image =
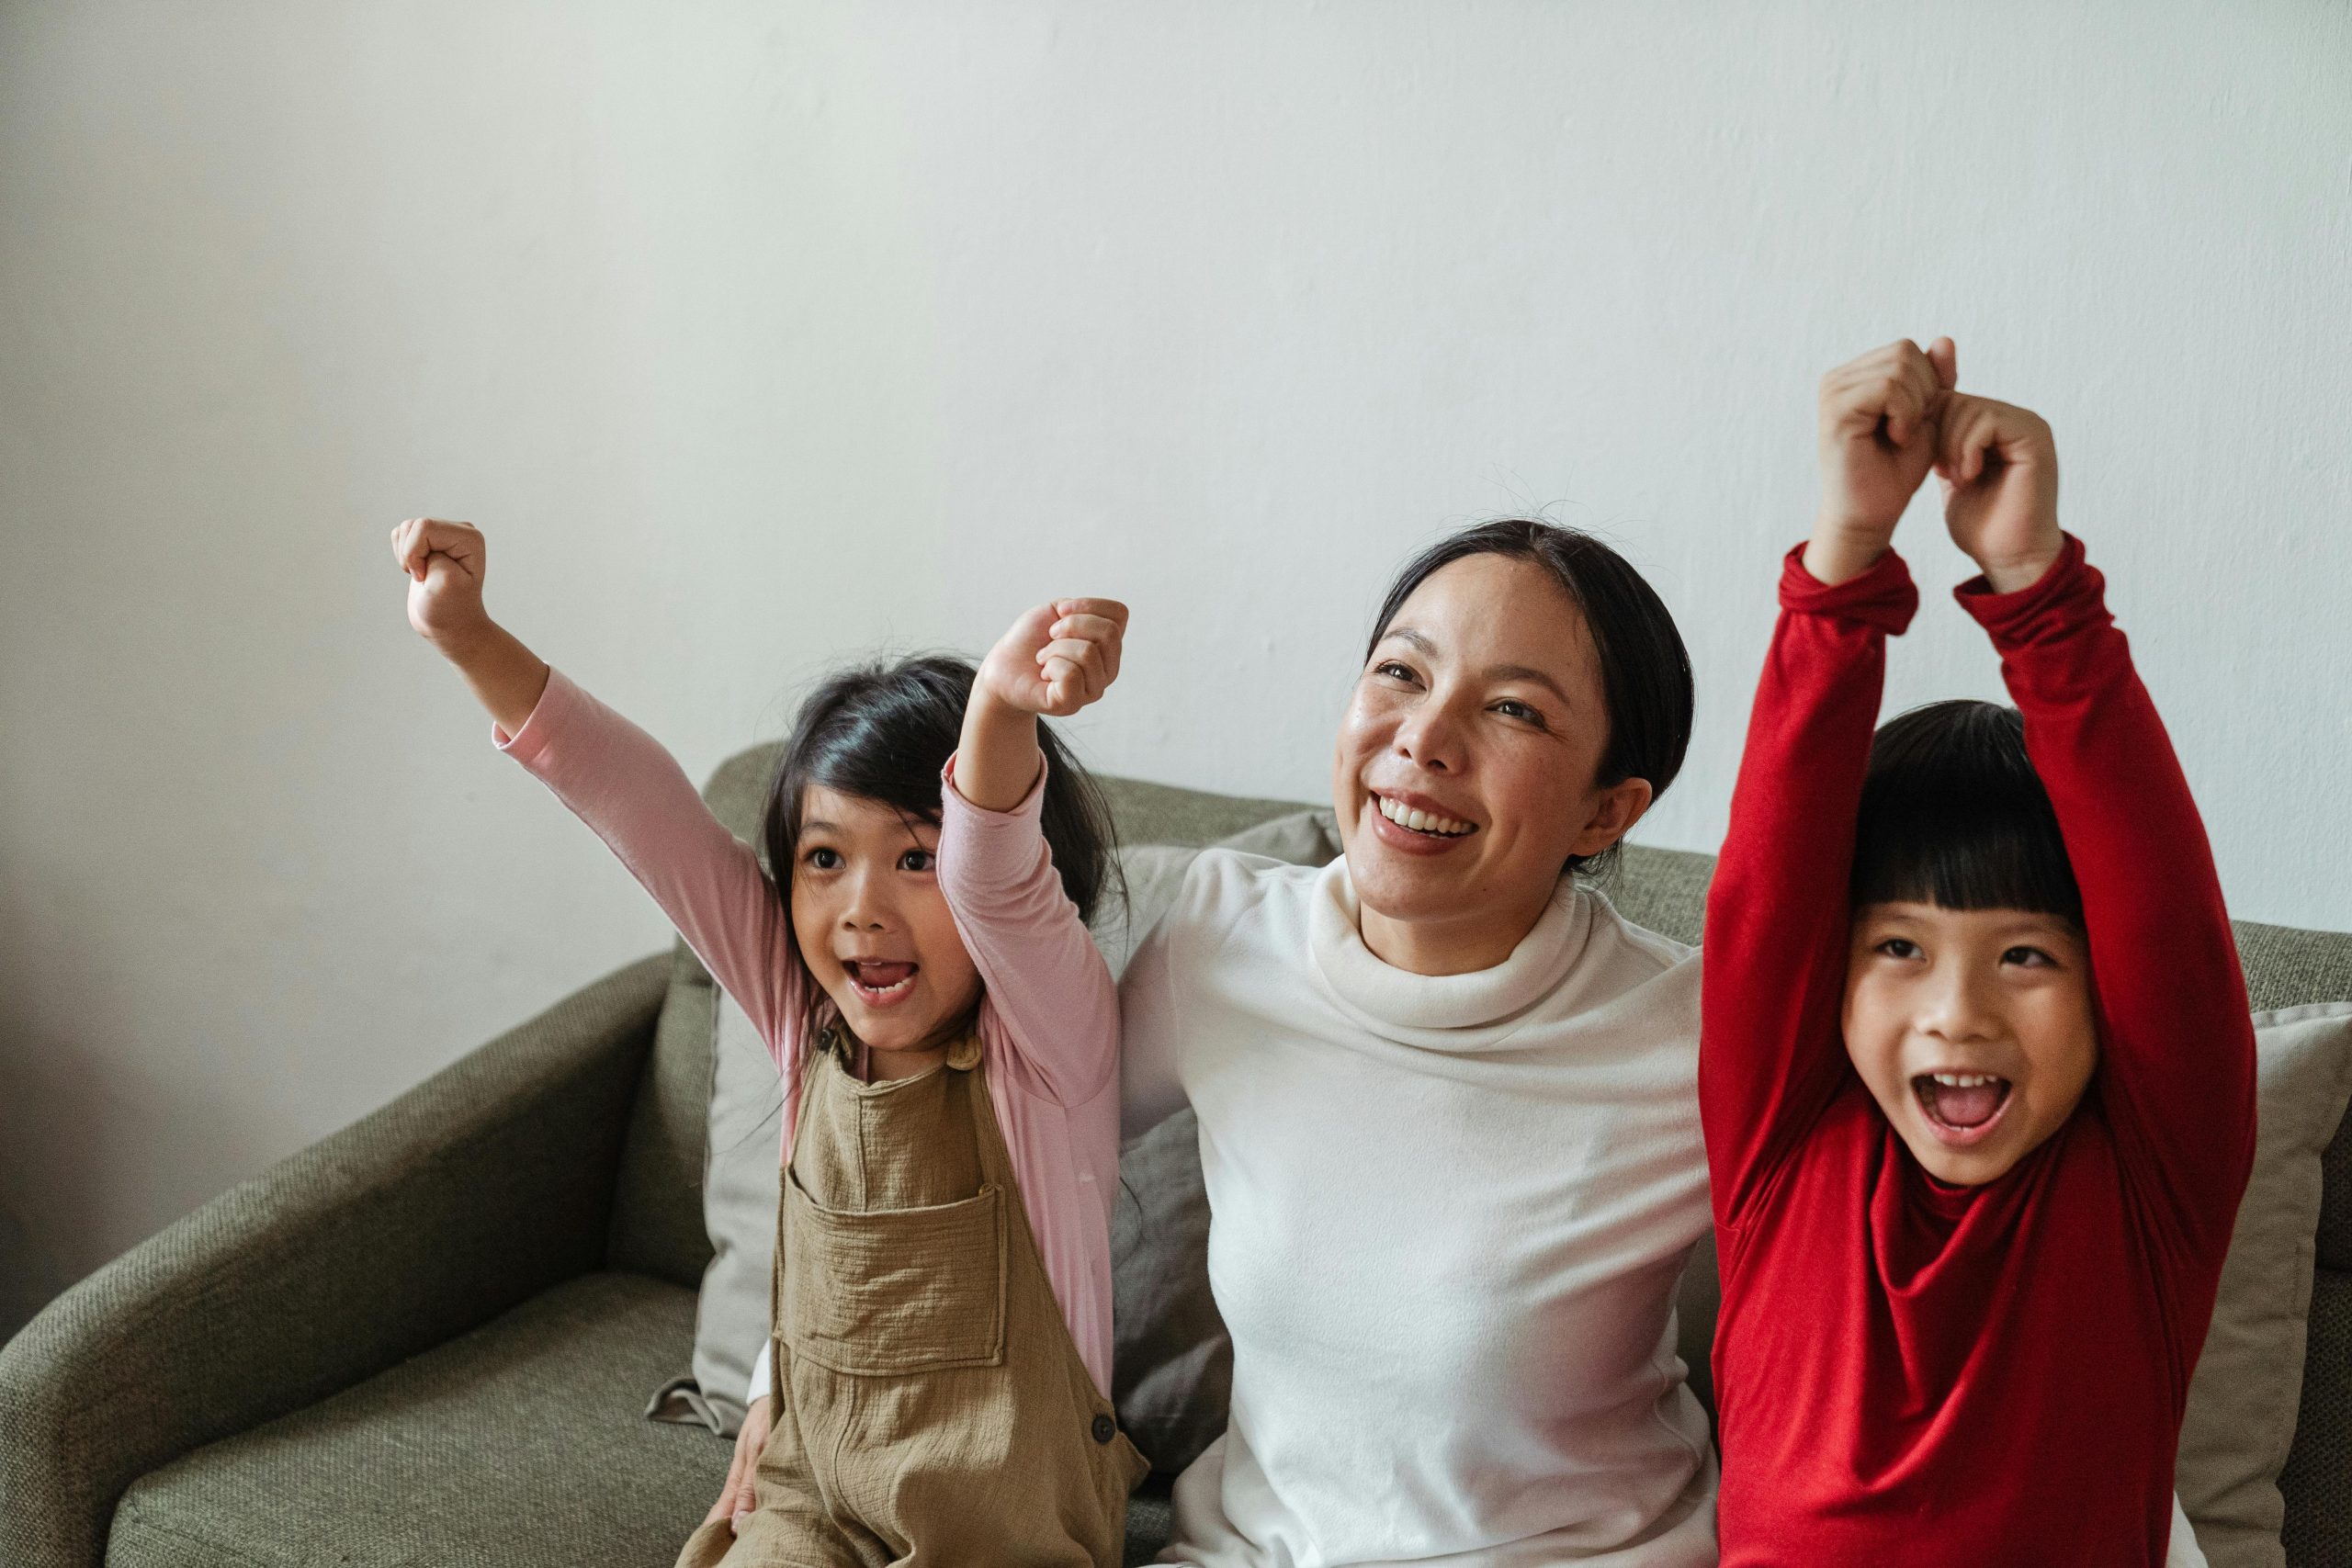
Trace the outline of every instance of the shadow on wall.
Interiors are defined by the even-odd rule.
[[[55,1271],[40,1259],[13,1211],[0,1206],[0,1344],[11,1337],[57,1292]]]

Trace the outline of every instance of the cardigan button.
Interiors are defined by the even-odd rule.
[[[1111,1416],[1098,1414],[1093,1419],[1091,1429],[1093,1438],[1099,1445],[1107,1445],[1112,1441],[1117,1431],[1116,1424]]]

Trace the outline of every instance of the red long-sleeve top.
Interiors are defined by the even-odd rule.
[[[1723,1568],[2162,1564],[2165,1555],[2178,1427],[2254,1149],[2255,1050],[2241,974],[2203,828],[2165,734],[2104,603],[2102,580],[2070,536],[2061,560],[2031,588],[1998,595],[1978,578],[1956,595],[1990,635],[2068,848],[2088,937],[2100,1063],[2072,1118],[1995,1182],[1954,1189],[1925,1173],[1852,1069],[1840,1036],[1855,821],[1883,682],[1885,637],[1904,630],[1918,602],[1905,567],[1891,552],[1856,580],[1825,587],[1791,554],[1707,916],[1700,1084],[1724,1286],[1714,1358],[1723,1474],[1718,1513]]]

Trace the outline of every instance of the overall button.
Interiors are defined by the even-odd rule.
[[[1098,1414],[1093,1419],[1091,1429],[1093,1439],[1099,1444],[1106,1445],[1112,1441],[1117,1431],[1116,1424],[1111,1416]]]

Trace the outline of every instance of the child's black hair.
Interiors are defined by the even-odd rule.
[[[1672,616],[1645,579],[1606,542],[1582,530],[1535,519],[1506,517],[1463,528],[1426,548],[1398,571],[1377,615],[1365,658],[1370,659],[1411,593],[1437,570],[1458,560],[1487,553],[1537,563],[1549,572],[1581,614],[1596,649],[1609,729],[1595,782],[1605,786],[1636,776],[1650,783],[1653,803],[1669,788],[1684,761],[1693,725],[1694,690],[1690,661]],[[1599,873],[1615,858],[1615,846],[1596,856],[1569,856],[1566,870]]]
[[[1919,902],[1951,909],[2016,908],[2061,917],[2081,926],[2081,897],[2054,811],[2026,750],[2022,717],[2016,708],[1973,700],[1951,700],[1914,709],[1883,725],[1873,739],[1860,805],[1849,888],[1853,907],[1887,902]]]
[[[855,666],[832,674],[810,694],[799,709],[766,799],[762,833],[772,883],[788,915],[806,789],[814,784],[888,806],[905,816],[935,824],[942,820],[942,771],[956,749],[977,671],[970,661],[933,653]],[[1091,922],[1108,887],[1117,880],[1114,820],[1100,787],[1046,722],[1036,727],[1046,766],[1040,823],[1056,871],[1081,918]],[[812,1042],[829,1014],[830,1001],[804,967],[810,1012],[804,1021],[804,1040]],[[796,932],[790,961],[802,964]]]

